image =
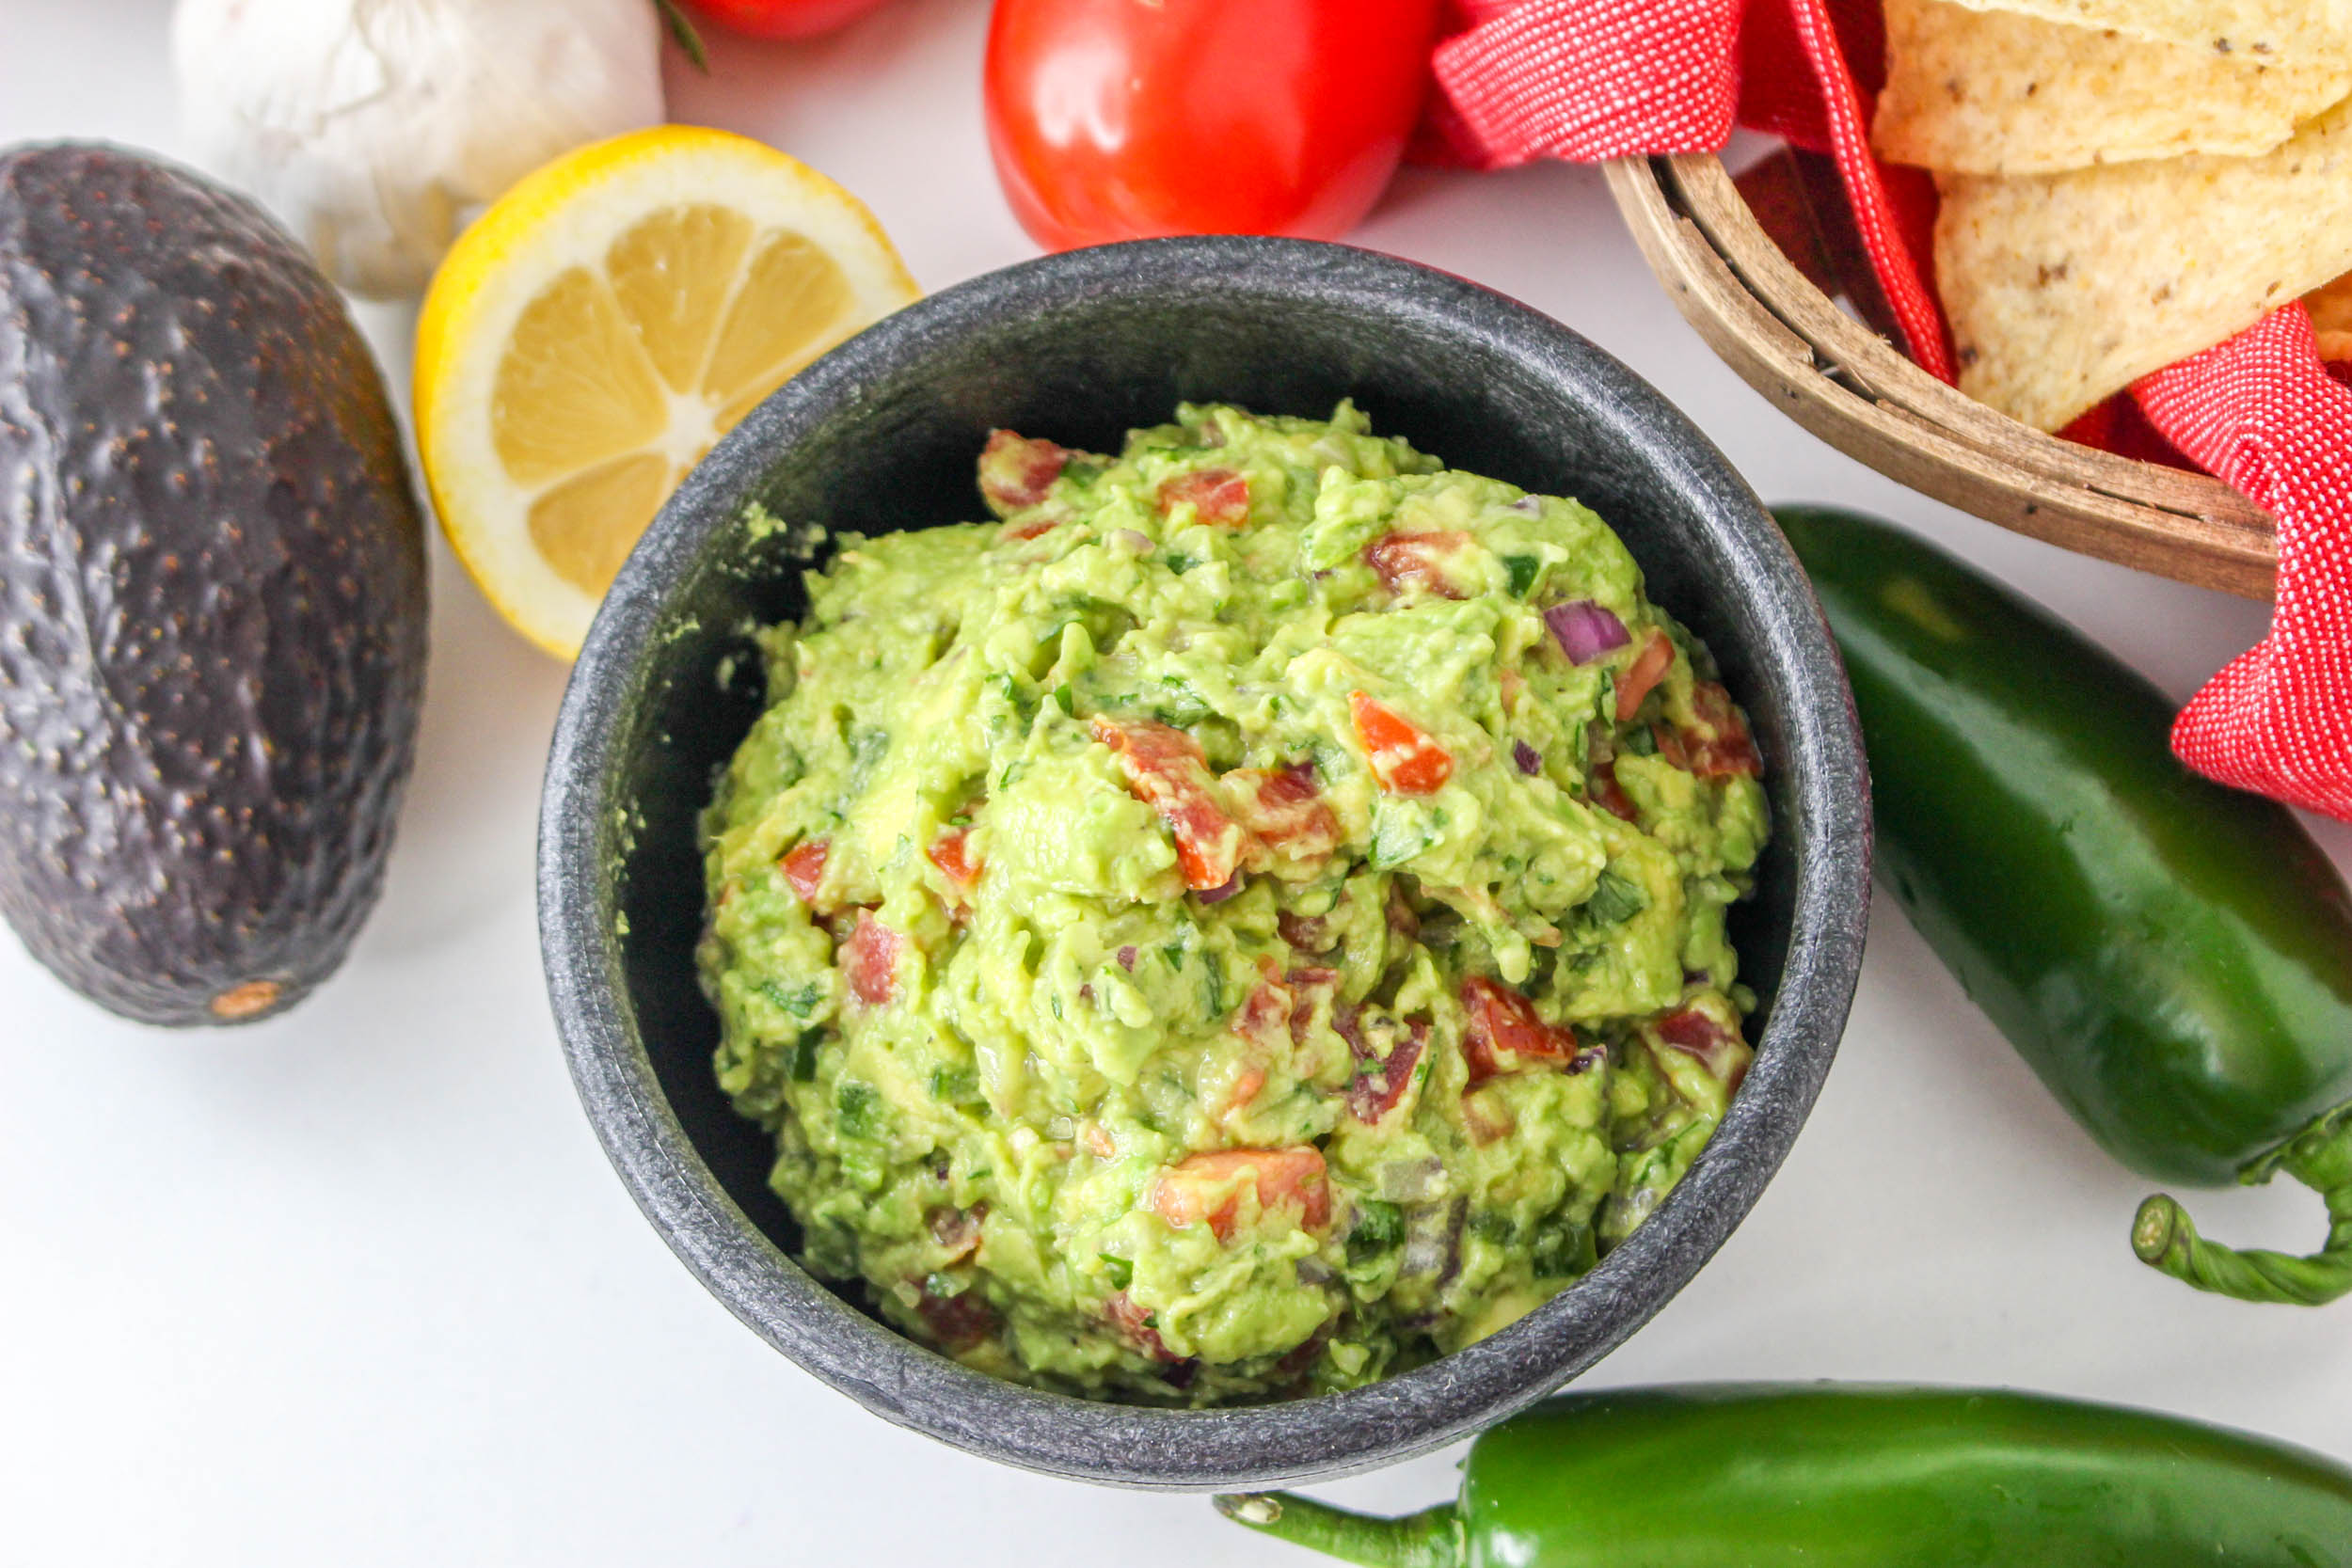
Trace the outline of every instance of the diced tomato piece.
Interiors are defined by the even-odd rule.
[[[927,1216],[927,1226],[935,1243],[948,1252],[946,1262],[951,1263],[961,1260],[977,1250],[988,1208],[984,1202],[966,1209],[945,1206],[931,1210]]]
[[[1010,542],[1025,542],[1041,536],[1058,526],[1060,519],[1057,517],[1047,516],[1034,519],[1024,523],[1009,525],[1002,531],[1002,538]]]
[[[1433,794],[1444,785],[1453,772],[1453,760],[1443,747],[1409,721],[1359,690],[1349,694],[1355,732],[1383,789],[1395,793],[1415,796]]]
[[[1271,1040],[1287,1033],[1293,1010],[1293,995],[1287,987],[1270,977],[1253,988],[1232,1025],[1233,1032],[1251,1039]]]
[[[1662,1044],[1697,1059],[1714,1077],[1727,1080],[1735,1089],[1743,1077],[1748,1058],[1740,1034],[1700,1008],[1684,1008],[1659,1018],[1653,1026]]]
[[[1564,1062],[1573,1059],[1581,1049],[1573,1030],[1545,1023],[1531,1001],[1521,993],[1485,976],[1473,976],[1463,984],[1460,997],[1467,1015],[1463,1049],[1470,1069],[1467,1087],[1474,1087],[1491,1078],[1534,1065]]]
[[[1312,1027],[1318,1004],[1329,1000],[1336,991],[1340,976],[1338,970],[1320,966],[1302,966],[1291,970],[1283,978],[1293,999],[1289,1021],[1290,1037],[1294,1046],[1304,1044]]]
[[[1238,1217],[1238,1180],[1251,1176],[1263,1210],[1294,1205],[1300,1209],[1302,1226],[1311,1230],[1328,1224],[1330,1205],[1323,1155],[1310,1145],[1280,1149],[1232,1149],[1195,1154],[1163,1172],[1152,1190],[1150,1204],[1170,1226],[1181,1228],[1205,1221],[1219,1241],[1228,1239]]]
[[[1179,862],[1188,887],[1200,891],[1216,890],[1231,882],[1251,845],[1248,832],[1229,816],[1218,799],[1200,744],[1184,732],[1152,721],[1123,723],[1098,715],[1090,722],[1095,738],[1115,752],[1132,795],[1156,811],[1174,835]]]
[[[1692,768],[1691,759],[1680,736],[1673,729],[1662,723],[1650,726],[1657,754],[1674,767],[1688,771]]]
[[[1693,686],[1692,709],[1707,730],[1686,730],[1682,737],[1692,770],[1703,778],[1761,777],[1762,762],[1746,721],[1724,688],[1716,681],[1699,681]]]
[[[916,1303],[916,1310],[935,1338],[945,1347],[953,1350],[970,1349],[993,1336],[1001,1325],[997,1314],[976,1286],[954,1295],[938,1295],[927,1284]]]
[[[1362,1124],[1375,1125],[1398,1105],[1413,1079],[1415,1069],[1429,1038],[1430,1026],[1427,1021],[1413,1021],[1404,1037],[1394,1040],[1386,1058],[1375,1057],[1364,1037],[1359,1020],[1351,1019],[1351,1027],[1343,1032],[1355,1056],[1356,1073],[1347,1089],[1348,1111]]]
[[[861,910],[850,935],[841,943],[840,961],[853,993],[868,1006],[885,1006],[896,997],[896,962],[904,939],[899,932],[875,920],[870,911]]]
[[[1412,591],[1451,599],[1464,599],[1469,594],[1448,570],[1471,542],[1468,534],[1455,531],[1390,532],[1367,546],[1362,555],[1392,594]]]
[[[1654,630],[1616,686],[1616,718],[1619,722],[1630,722],[1644,702],[1671,668],[1675,651],[1672,640],[1662,630]]]
[[[1341,843],[1342,830],[1337,816],[1323,798],[1311,763],[1272,769],[1237,769],[1225,775],[1222,782],[1237,820],[1268,853],[1252,859],[1269,863],[1278,856],[1290,861],[1309,861],[1327,856]]]
[[[1238,1074],[1227,1098],[1223,1112],[1229,1115],[1247,1107],[1263,1088],[1267,1075],[1262,1068],[1250,1065]]]
[[[992,430],[978,465],[979,486],[986,500],[1002,515],[1016,513],[1040,503],[1069,460],[1070,452],[1050,441],[1024,437],[1008,429]]]
[[[815,908],[823,879],[829,855],[829,840],[818,839],[803,842],[785,855],[778,863],[782,874],[803,902]]]
[[[1296,952],[1320,954],[1330,950],[1334,943],[1327,921],[1322,917],[1303,917],[1287,911],[1280,911],[1277,915],[1278,931],[1284,942]]]
[[[1108,1319],[1123,1337],[1154,1360],[1172,1363],[1183,1359],[1168,1350],[1152,1321],[1152,1315],[1121,1290],[1105,1298],[1104,1310]]]
[[[971,857],[968,846],[970,829],[953,828],[941,834],[927,851],[928,858],[962,893],[968,893],[979,880],[984,865]]]
[[[1604,761],[1593,764],[1588,782],[1589,794],[1593,803],[1629,822],[1637,821],[1637,811],[1616,778],[1613,762]]]
[[[1248,521],[1251,497],[1247,479],[1233,469],[1220,467],[1198,470],[1172,478],[1162,484],[1157,494],[1161,513],[1169,514],[1181,503],[1192,504],[1199,521],[1209,526],[1238,527]]]

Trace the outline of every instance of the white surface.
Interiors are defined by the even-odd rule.
[[[386,898],[343,975],[291,1018],[243,1033],[177,1037],[119,1024],[69,994],[0,937],[0,1563],[737,1565],[898,1563],[1305,1564],[1290,1548],[1245,1537],[1198,1499],[1116,1494],[1009,1472],[887,1427],[798,1372],[706,1295],[640,1217],[593,1140],[565,1077],[540,982],[531,896],[538,773],[564,673],[505,631],[437,545],[434,668],[421,758]],[[1743,1227],[1692,1286],[1588,1381],[1821,1377],[2004,1384],[2132,1402],[2252,1427],[2352,1456],[2352,1303],[2314,1313],[2205,1299],[2137,1265],[2123,1234],[2144,1185],[2090,1147],[1889,907],[1881,908],[1845,1053],[1794,1155]],[[1486,282],[1551,312],[1625,358],[1707,428],[1768,499],[1849,501],[1921,528],[2027,587],[2182,694],[2262,632],[2262,609],[2066,556],[1921,500],[1814,441],[1721,368],[1654,286],[1591,171],[1550,167],[1484,179],[1410,171],[1358,238]],[[977,81],[982,0],[903,0],[818,46],[755,48],[715,38],[715,79],[672,71],[673,113],[763,135],[865,196],[930,288],[1032,254],[999,200],[981,139]],[[0,141],[74,135],[173,148],[163,0],[0,0]],[[2194,1196],[2213,1234],[2302,1248],[2321,1233],[2317,1200],[2286,1188]],[[1452,1452],[1331,1489],[1359,1507],[1418,1507],[1450,1491]],[[397,379],[405,377],[405,318],[378,310],[368,321]]]

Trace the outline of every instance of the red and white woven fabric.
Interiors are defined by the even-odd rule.
[[[1423,138],[1422,152],[1474,167],[1500,167],[1547,156],[1580,161],[1722,149],[1735,121],[1836,157],[1871,261],[1915,360],[1948,381],[1949,346],[1925,268],[1933,191],[1918,171],[1881,166],[1867,149],[1869,96],[1880,80],[1883,36],[1877,0],[1453,0],[1454,24],[1434,56],[1438,91]],[[2275,622],[2267,638],[2216,676],[2181,712],[2174,748],[2188,765],[2223,782],[2352,821],[2352,396],[2321,364],[2307,314],[2296,304],[2226,343],[2142,380],[2133,390],[2150,423],[2185,455],[2270,510],[2279,524],[2280,567]]]

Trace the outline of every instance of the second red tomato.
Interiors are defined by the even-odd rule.
[[[1334,239],[1355,227],[1386,187],[1423,103],[1438,0],[998,0],[986,61],[987,119],[998,174],[1019,221],[1050,250],[1138,237],[1230,231]]]
[[[696,9],[736,30],[762,38],[795,39],[816,36],[842,25],[880,5],[881,0],[691,0]]]

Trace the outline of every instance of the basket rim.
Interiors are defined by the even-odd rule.
[[[2054,545],[2188,583],[2265,600],[2272,595],[2277,562],[2276,528],[2268,514],[2216,478],[2088,448],[2034,429],[1968,397],[1921,369],[1878,333],[1837,306],[1798,270],[1757,222],[1718,155],[1696,153],[1615,160],[1604,166],[1607,183],[1645,258],[1682,313],[1733,371],[1808,430],[1882,473],[1980,517]]]

